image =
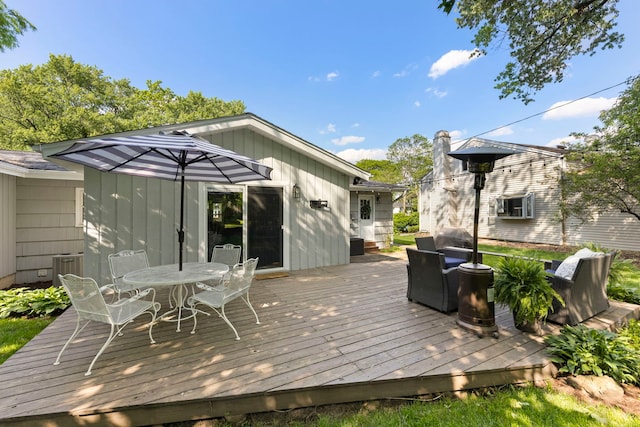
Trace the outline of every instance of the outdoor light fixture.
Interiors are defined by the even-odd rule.
[[[328,206],[328,202],[325,200],[310,200],[310,207],[316,209],[327,208]]]
[[[494,337],[498,337],[498,330],[495,324],[495,310],[493,280],[493,270],[490,266],[478,263],[478,232],[480,193],[484,186],[486,179],[485,173],[493,172],[495,161],[515,153],[514,151],[493,147],[474,147],[446,153],[450,156],[463,161],[463,168],[474,174],[475,203],[474,216],[473,253],[471,263],[463,263],[458,268],[458,302],[459,306],[457,324],[461,327],[472,331],[481,336],[490,335]]]
[[[295,183],[292,190],[293,198],[295,199],[299,199],[301,195],[300,192],[300,187],[296,184]]]

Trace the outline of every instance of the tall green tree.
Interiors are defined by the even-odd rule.
[[[419,189],[419,180],[432,170],[433,166],[432,150],[433,146],[429,139],[419,134],[398,139],[388,147],[387,155],[387,159],[397,165],[402,179],[400,183],[407,186],[409,189],[405,194],[404,202],[406,211],[409,206],[417,206],[417,200]]]
[[[562,181],[564,199],[562,205],[564,215],[577,217],[586,220],[592,219],[594,214],[615,210],[627,214],[640,221],[640,175],[639,171],[640,159],[640,77],[635,77],[612,108],[601,113],[600,118],[602,125],[595,127],[595,135],[575,134],[583,138],[583,142],[569,144],[570,153],[567,157],[569,162],[569,170]]]
[[[18,36],[22,35],[27,31],[32,30],[36,30],[36,27],[15,10],[8,8],[3,0],[0,0],[0,52],[4,52],[7,49],[13,49],[19,46],[18,40]]]
[[[161,87],[161,82],[148,81],[146,89],[139,89],[131,85],[128,79],[113,80],[96,67],[77,63],[68,55],[50,55],[48,62],[38,66],[24,65],[12,70],[0,70],[0,146],[5,149],[28,150],[31,144],[52,142],[144,128],[152,126],[219,117],[244,113],[245,107],[241,101],[225,102],[216,98],[208,98],[197,92],[191,92],[186,96],[179,96],[169,89]]]
[[[609,49],[621,46],[624,36],[614,31],[618,15],[617,0],[441,0],[438,7],[448,13],[457,10],[456,21],[458,28],[477,29],[473,42],[481,54],[487,54],[490,47],[498,47],[507,42],[512,59],[496,77],[496,88],[501,91],[500,98],[514,97],[527,104],[533,100],[532,96],[549,83],[561,82],[570,59],[579,55],[594,55],[598,49]]]
[[[391,184],[397,184],[402,182],[402,176],[399,169],[398,164],[395,163],[389,160],[380,160],[362,159],[355,163],[357,167],[371,173],[371,180]]]

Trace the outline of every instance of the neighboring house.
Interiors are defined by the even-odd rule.
[[[271,181],[259,181],[235,185],[225,185],[214,183],[186,183],[184,261],[207,261],[213,244],[229,242],[243,244],[243,258],[260,256],[259,268],[275,272],[321,267],[349,263],[350,236],[355,235],[383,244],[392,238],[391,187],[366,185],[369,174],[350,163],[250,113],[241,115],[159,127],[123,133],[117,135],[138,135],[183,130],[223,147],[257,160],[273,169]],[[107,255],[125,249],[146,249],[151,265],[175,263],[179,258],[176,231],[179,212],[179,185],[171,181],[105,173],[84,167],[84,221],[85,231],[84,254],[84,273],[104,283],[109,279]],[[45,159],[58,162],[49,156],[66,148],[75,141],[67,141],[39,146]],[[364,219],[358,214],[361,203],[371,204],[371,218]]]
[[[19,284],[51,281],[53,256],[61,254],[82,252],[84,244],[82,221],[82,175],[43,160],[39,153],[29,152],[0,150],[0,289],[8,287],[15,283]]]
[[[351,192],[350,201],[350,236],[362,238],[366,241],[375,242],[378,248],[387,248],[393,243],[393,212],[394,194],[405,191],[406,187],[398,185],[372,181],[368,181],[356,178],[350,188]]]
[[[640,222],[629,216],[614,212],[598,217],[594,222],[583,224],[574,219],[561,219],[559,205],[561,194],[559,182],[565,167],[565,149],[509,143],[478,138],[452,145],[448,131],[438,131],[434,139],[434,170],[422,179],[419,202],[420,210],[420,229],[434,234],[445,228],[464,228],[472,234],[475,195],[473,174],[463,171],[462,162],[447,155],[450,151],[479,146],[490,146],[513,150],[514,154],[497,161],[493,172],[486,174],[486,183],[481,195],[478,236],[482,238],[559,245],[577,245],[588,242],[596,242],[608,248],[635,251],[640,251]]]

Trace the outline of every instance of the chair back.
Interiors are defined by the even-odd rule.
[[[81,277],[71,274],[58,275],[59,280],[69,297],[80,319],[91,320],[111,324],[112,320],[110,312],[98,285],[94,279],[89,277]]]
[[[424,237],[416,237],[415,239],[416,245],[418,250],[424,250],[436,252],[436,250],[435,241],[433,236],[428,236]]]
[[[214,246],[212,255],[211,262],[217,263],[221,263],[227,265],[231,267],[234,266],[240,262],[241,252],[242,248],[238,245],[234,245],[229,243],[227,244]]]
[[[252,258],[242,264],[238,264],[233,267],[228,274],[228,279],[227,288],[231,293],[248,290],[250,287],[255,274],[256,267],[258,262],[258,258]]]
[[[142,250],[124,250],[117,253],[108,255],[108,259],[112,281],[116,287],[123,284],[123,276],[129,272],[146,268],[150,268],[146,251]]]

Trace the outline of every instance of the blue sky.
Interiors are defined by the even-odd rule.
[[[625,86],[618,86],[549,113],[536,115],[562,102],[574,100],[623,82],[629,77],[640,73],[640,31],[636,20],[640,13],[640,1],[620,0],[618,28],[627,37],[622,49],[599,51],[595,56],[573,58],[562,84],[549,85],[527,106],[516,100],[500,100],[493,81],[508,59],[507,47],[494,47],[487,56],[468,62],[473,32],[457,29],[454,20],[437,9],[437,1],[400,0],[396,2],[332,0],[246,0],[242,1],[198,0],[169,1],[165,0],[5,0],[8,7],[16,9],[39,29],[20,37],[20,47],[0,53],[0,69],[12,69],[25,64],[39,65],[48,61],[49,53],[71,55],[76,62],[97,67],[114,79],[128,78],[136,87],[144,88],[146,80],[158,81],[182,96],[192,90],[227,101],[240,100],[253,113],[302,138],[353,162],[361,158],[384,159],[387,147],[397,139],[420,133],[431,140],[438,130],[448,130],[456,140],[479,135],[496,140],[539,145],[554,145],[574,131],[589,131],[599,123],[598,111],[611,105]],[[488,133],[486,132],[534,115],[534,117]]]

